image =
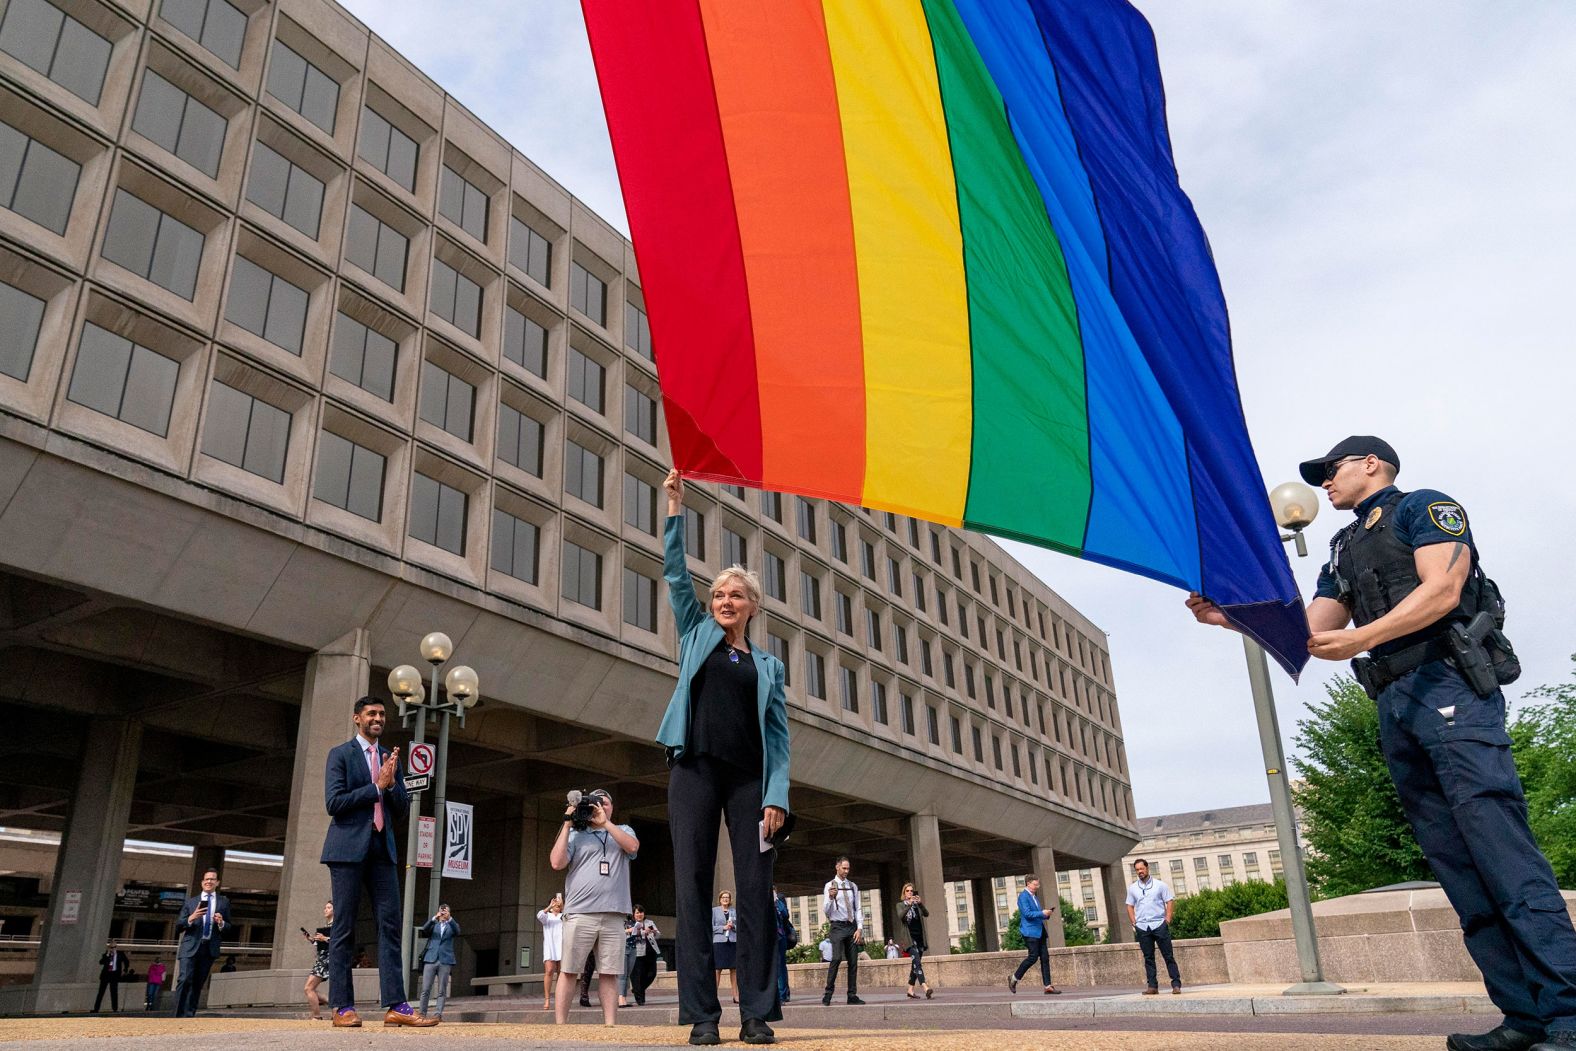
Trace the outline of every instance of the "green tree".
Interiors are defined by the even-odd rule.
[[[800,933],[801,943],[787,952],[787,959],[789,963],[812,963],[821,961],[819,943],[829,936],[829,923],[823,923],[812,935],[802,930]]]
[[[1008,921],[1007,928],[1002,934],[1001,945],[1002,950],[1026,950],[1027,946],[1020,929],[1020,910],[1014,909]]]
[[[1224,921],[1286,908],[1288,901],[1284,882],[1279,880],[1272,884],[1253,880],[1218,889],[1202,890],[1188,897],[1176,900],[1171,926],[1172,935],[1176,940],[1220,936],[1220,924]]]
[[[1065,945],[1070,947],[1095,944],[1096,939],[1085,917],[1084,911],[1063,895],[1058,903],[1063,919]]]
[[[1572,654],[1572,679],[1562,683],[1543,685],[1529,692],[1524,700],[1537,703],[1522,708],[1508,728],[1527,800],[1529,821],[1535,837],[1552,864],[1557,881],[1561,887],[1576,887],[1576,654]]]
[[[1326,686],[1328,701],[1310,705],[1312,717],[1298,721],[1296,768],[1302,782],[1294,787],[1294,797],[1301,814],[1302,830],[1308,843],[1307,876],[1315,897],[1334,897],[1395,883],[1433,878],[1404,814],[1379,747],[1377,707],[1352,678],[1340,675]]]
[[[977,927],[972,927],[967,931],[961,934],[957,944],[950,947],[949,954],[966,954],[978,951]]]

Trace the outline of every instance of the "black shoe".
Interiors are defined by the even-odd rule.
[[[1576,1048],[1576,1031],[1560,1031],[1547,1034],[1542,1042],[1532,1045],[1530,1051],[1567,1051],[1572,1048]]]
[[[1018,979],[1014,976],[1010,976],[1007,980],[1007,985],[1011,993],[1015,994],[1018,983]]]
[[[791,996],[786,994],[780,997],[780,1003],[787,1003],[791,1001]]]
[[[853,994],[849,994],[847,1000],[847,1004],[850,1005],[860,1006],[865,1005],[865,1001]]]
[[[830,1006],[832,997],[832,990],[827,990],[824,994],[821,1000],[823,1006]]]
[[[701,1021],[693,1024],[688,1043],[692,1045],[717,1045],[721,1043],[717,1023],[713,1021]]]
[[[1456,1034],[1448,1035],[1446,1046],[1449,1051],[1528,1051],[1540,1040],[1536,1035],[1506,1025],[1502,1025],[1482,1035]]]
[[[739,1039],[746,1044],[770,1044],[775,1042],[775,1036],[773,1031],[765,1021],[752,1018],[743,1021]]]
[[[578,1001],[580,1006],[589,1008],[591,1004],[588,996],[581,996]]]

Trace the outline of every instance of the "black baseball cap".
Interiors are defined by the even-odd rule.
[[[1370,436],[1350,436],[1338,442],[1325,456],[1302,462],[1299,467],[1300,475],[1310,486],[1321,486],[1325,479],[1325,470],[1330,463],[1350,457],[1373,455],[1399,470],[1399,458],[1392,446],[1380,438]]]

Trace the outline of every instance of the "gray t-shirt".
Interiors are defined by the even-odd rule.
[[[613,913],[626,915],[632,912],[628,862],[637,856],[635,852],[625,852],[608,832],[589,829],[584,832],[571,830],[567,845],[569,860],[565,884],[564,914]],[[620,824],[618,828],[634,839],[636,834],[629,826]],[[601,865],[607,862],[607,874],[603,876]]]

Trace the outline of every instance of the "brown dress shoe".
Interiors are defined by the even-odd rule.
[[[385,1012],[384,1023],[385,1027],[397,1027],[401,1026],[416,1027],[431,1027],[439,1024],[439,1019],[428,1017],[412,1011],[408,1013],[402,1012],[395,1008],[391,1008]]]
[[[1061,990],[1057,989],[1054,985],[1048,985],[1044,987],[1043,993],[1046,995],[1061,995]]]
[[[1142,995],[1150,996],[1159,994],[1157,988],[1153,987],[1148,987],[1143,991]]]
[[[354,1008],[333,1012],[332,1027],[362,1027],[362,1022]]]

